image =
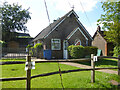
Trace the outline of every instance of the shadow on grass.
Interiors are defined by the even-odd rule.
[[[117,66],[117,60],[112,59],[114,60],[111,59],[108,59],[104,58],[106,59],[99,59],[96,63],[95,61],[95,66],[99,67],[100,65],[109,66],[107,65],[112,66]],[[80,62],[78,61],[77,63],[86,65],[91,66],[91,62],[90,61],[88,62]]]

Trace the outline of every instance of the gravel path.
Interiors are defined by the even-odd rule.
[[[61,64],[64,64],[73,66],[81,68],[88,68],[86,69],[91,68],[91,66],[80,64],[75,63],[71,62],[61,62]],[[96,70],[98,71],[107,73],[114,74],[118,74],[118,72],[113,70],[106,69],[104,70]]]

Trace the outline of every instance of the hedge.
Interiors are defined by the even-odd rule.
[[[75,46],[76,45],[70,45],[68,48],[68,52],[70,57],[73,58],[78,59],[79,58],[90,57],[91,53],[92,54],[96,55],[97,54],[97,50],[98,48],[97,47],[89,46],[84,47],[79,45]]]

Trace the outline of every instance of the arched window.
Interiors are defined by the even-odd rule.
[[[81,41],[78,39],[75,40],[75,45],[81,45]]]

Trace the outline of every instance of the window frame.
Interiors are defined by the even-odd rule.
[[[61,50],[61,40],[59,39],[51,39],[51,50]],[[53,47],[53,44],[59,44],[59,48],[57,49]],[[55,40],[60,41],[58,43],[54,43]],[[54,40],[54,41],[53,42],[53,40]]]

